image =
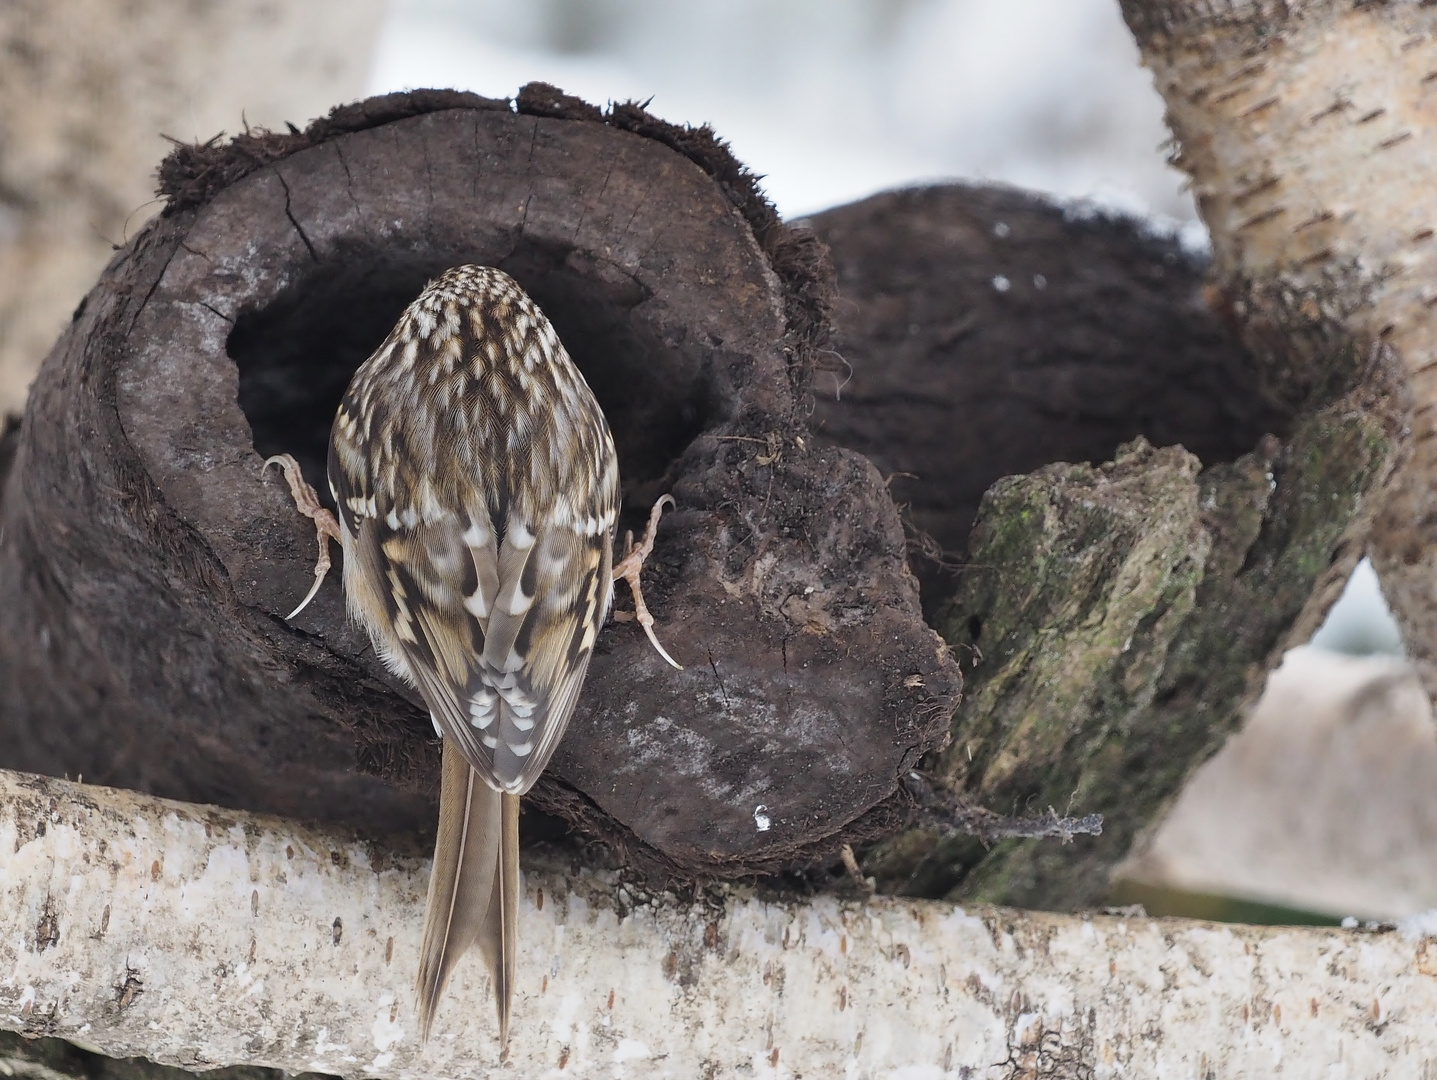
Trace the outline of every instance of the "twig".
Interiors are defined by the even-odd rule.
[[[1090,814],[1080,818],[1061,817],[1051,806],[1046,812],[1030,818],[1007,817],[983,808],[964,804],[954,796],[937,788],[929,778],[913,770],[904,777],[903,785],[919,806],[914,818],[914,824],[977,837],[986,843],[1012,838],[1055,838],[1067,844],[1077,835],[1101,835],[1103,820],[1102,814]]]
[[[865,894],[872,895],[875,890],[874,879],[864,876],[852,846],[846,843],[840,847],[840,858],[850,878]]]

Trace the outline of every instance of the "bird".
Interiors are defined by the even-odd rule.
[[[352,377],[331,427],[327,475],[337,515],[322,505],[291,455],[274,455],[264,464],[281,468],[299,511],[314,520],[320,549],[313,587],[287,619],[295,618],[316,594],[330,568],[329,539],[341,544],[346,605],[390,670],[419,690],[442,742],[440,814],[415,986],[421,1035],[428,1040],[445,983],[462,953],[477,944],[492,974],[501,1049],[507,1047],[517,958],[519,805],[550,759],[573,713],[599,631],[609,615],[615,580],[626,579],[634,596],[637,620],[666,662],[679,667],[658,642],[638,581],[670,494],[655,502],[644,539],[614,565],[613,548],[620,506],[618,461],[612,434],[596,398],[542,310],[510,275],[494,267],[461,264],[431,281]]]

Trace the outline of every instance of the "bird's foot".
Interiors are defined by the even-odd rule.
[[[656,651],[674,668],[682,670],[682,666],[671,657],[659,642],[653,630],[654,619],[647,609],[641,590],[640,576],[643,565],[652,550],[658,523],[665,506],[676,506],[672,495],[664,494],[653,506],[643,540],[638,546],[634,546],[632,533],[627,533],[625,540],[625,557],[613,568],[613,578],[616,582],[621,579],[628,583],[635,603],[634,617],[638,622]]]
[[[316,491],[303,477],[299,464],[291,455],[283,454],[269,457],[262,468],[266,471],[272,464],[280,467],[290,488],[297,510],[315,522],[319,551],[314,572],[314,583],[302,601],[285,619],[292,620],[309,604],[318,591],[332,565],[329,550],[329,539],[340,541],[340,528],[335,515],[321,504]]]

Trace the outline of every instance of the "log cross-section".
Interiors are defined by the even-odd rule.
[[[161,170],[174,204],[115,259],[50,357],[34,390],[5,505],[0,576],[0,699],[6,764],[288,814],[405,828],[427,819],[438,752],[418,699],[388,676],[345,610],[337,574],[292,626],[281,618],[309,586],[314,532],[260,462],[270,453],[294,452],[321,491],[326,434],[345,383],[428,279],[461,262],[499,266],[515,276],[546,310],[597,395],[615,432],[628,510],[645,508],[661,490],[676,495],[648,569],[649,602],[684,672],[668,669],[630,624],[603,632],[577,715],[534,800],[668,874],[725,875],[791,866],[892,820],[897,778],[943,740],[960,681],[944,644],[922,619],[897,512],[879,474],[861,455],[806,439],[807,375],[823,336],[830,286],[817,245],[782,225],[744,172],[709,133],[669,127],[633,107],[599,112],[539,86],[509,104],[437,91],[351,106],[299,136],[246,136],[227,147],[187,148]]]

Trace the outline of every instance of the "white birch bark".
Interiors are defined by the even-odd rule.
[[[1422,2],[1361,3],[1344,0],[1122,0],[1123,9],[1167,105],[1167,118],[1177,141],[1176,164],[1191,174],[1198,207],[1213,236],[1215,277],[1257,347],[1289,350],[1300,369],[1304,320],[1329,343],[1343,341],[1360,356],[1388,350],[1404,368],[1411,416],[1407,458],[1391,484],[1369,538],[1369,551],[1429,694],[1437,693],[1437,324],[1437,189],[1432,182],[1437,156],[1437,8]],[[1274,342],[1273,313],[1245,291],[1251,283],[1282,309],[1284,343]]]
[[[783,898],[730,888],[720,903],[634,896],[609,873],[528,865],[522,911],[520,973],[506,1077],[1267,1077],[1279,1068],[1291,1076],[1414,1077],[1437,1053],[1437,943],[1385,932],[1239,927],[1167,919],[1031,913],[894,899]],[[426,860],[336,831],[11,772],[0,779],[0,1027],[67,1038],[110,1055],[136,1055],[193,1069],[244,1063],[372,1077],[478,1077],[499,1064],[489,984],[477,957],[460,964],[427,1047],[416,1036],[412,990],[427,872]]]

